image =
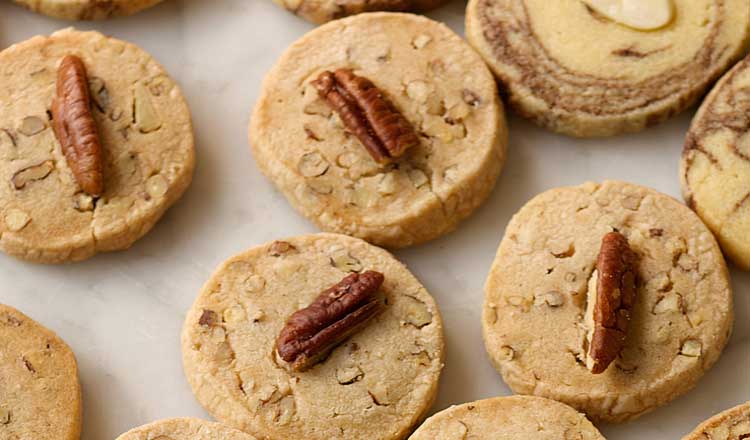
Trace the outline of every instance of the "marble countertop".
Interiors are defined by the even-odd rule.
[[[161,418],[180,416],[208,417],[196,401],[182,373],[179,338],[183,317],[205,280],[222,260],[247,248],[280,237],[312,232],[316,229],[296,213],[257,169],[247,147],[247,122],[263,76],[286,47],[313,26],[275,6],[270,0],[171,0],[133,17],[97,23],[74,23],[81,29],[94,29],[136,43],[154,55],[179,82],[191,108],[195,125],[198,165],[191,189],[151,232],[128,251],[101,255],[80,264],[60,266],[33,265],[0,255],[0,302],[15,306],[58,333],[71,345],[79,361],[85,404],[83,440],[108,440],[135,426]],[[511,115],[509,159],[490,199],[452,234],[422,246],[396,252],[437,299],[445,319],[448,355],[435,411],[457,403],[511,393],[487,360],[481,336],[480,315],[484,281],[507,223],[524,202],[542,190],[612,177],[649,186],[679,197],[678,160],[692,111],[640,134],[601,140],[576,140],[549,133]],[[750,398],[750,275],[732,268],[736,316],[734,335],[718,363],[690,393],[632,423],[600,427],[608,439],[678,439],[711,415]],[[0,0],[0,47],[71,25],[24,11],[8,1]],[[454,1],[429,15],[462,33],[464,1]]]

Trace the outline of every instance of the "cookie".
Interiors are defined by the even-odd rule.
[[[51,17],[68,20],[100,20],[118,16],[123,16],[130,15],[157,4],[163,0],[110,0],[106,1],[96,0],[13,0],[18,4],[31,10]]]
[[[79,440],[81,431],[82,411],[81,393],[76,360],[70,348],[55,334],[13,308],[0,304],[0,340],[2,344],[0,351],[0,439]]]
[[[736,66],[718,83],[702,105],[694,119],[687,137],[682,157],[680,174],[684,198],[716,236],[724,252],[736,265],[745,270],[750,270],[750,191],[750,187],[747,183],[750,176],[750,58],[746,58]]]
[[[467,7],[466,32],[469,41],[483,57],[506,89],[510,105],[521,115],[550,130],[577,137],[607,136],[637,131],[660,122],[690,107],[723,72],[744,54],[750,34],[750,11],[745,0],[642,0],[629,2],[630,10],[613,7],[613,15],[604,15],[602,4],[619,3],[606,0],[563,0],[552,2],[541,0],[471,0]]]
[[[187,315],[182,334],[183,363],[187,377],[198,400],[216,419],[261,438],[321,440],[326,439],[403,439],[425,415],[435,398],[444,356],[442,321],[435,301],[406,267],[385,251],[358,239],[334,234],[314,234],[278,241],[251,249],[226,261],[209,280]],[[378,292],[385,297],[384,310],[327,355],[320,350],[318,362],[300,373],[280,357],[275,344],[291,315],[308,306],[323,291],[358,272],[360,279],[366,271],[377,271],[384,275],[384,281]]]
[[[323,230],[355,236],[388,248],[399,248],[427,241],[451,231],[487,198],[504,163],[507,133],[502,105],[498,99],[494,80],[476,53],[444,25],[419,16],[395,13],[367,13],[329,23],[312,31],[291,46],[267,76],[251,121],[250,141],[255,159],[262,172],[271,179],[296,209]],[[400,122],[399,129],[408,130],[411,126],[410,148],[386,165],[374,160],[366,145],[394,137],[379,136],[366,144],[354,132],[366,135],[373,130],[369,121],[357,120],[360,125],[354,131],[314,86],[323,72],[351,69],[357,78],[373,83],[373,89],[394,112],[389,115]],[[376,127],[387,131],[393,127],[383,124]]]
[[[740,440],[750,438],[750,401],[742,404],[718,414],[701,424],[691,433],[683,438],[683,440]]]
[[[609,181],[547,191],[528,202],[510,221],[486,283],[482,320],[485,345],[494,365],[514,392],[548,397],[567,404],[587,414],[592,420],[616,423],[631,420],[687,392],[717,360],[731,333],[733,318],[732,291],[725,262],[712,234],[689,208],[654,190],[622,182]],[[594,347],[610,356],[606,365],[599,365],[591,354]],[[617,314],[599,308],[607,299]],[[626,285],[627,279],[635,289],[634,302]],[[600,346],[595,335],[601,330],[606,337]],[[611,253],[614,245],[630,248]],[[630,322],[622,336],[619,325]],[[624,257],[631,252],[627,271]],[[622,280],[623,284],[611,285],[613,279]],[[604,370],[599,374],[592,373],[589,368]],[[611,232],[622,239],[611,241]],[[619,327],[606,323],[611,318]]]
[[[585,416],[567,405],[544,398],[524,396],[494,398],[453,406],[430,417],[422,425],[409,439],[414,440],[447,440],[477,438],[544,440],[573,439],[590,440],[604,440],[604,438]]]
[[[293,13],[313,23],[321,24],[336,19],[365,12],[382,11],[389,11],[404,12],[411,11],[415,12],[422,11],[427,11],[441,6],[446,0],[326,0],[273,0],[279,5]]]
[[[189,110],[177,86],[160,65],[146,53],[132,44],[106,37],[96,32],[83,32],[67,29],[46,37],[36,37],[0,52],[0,99],[4,104],[0,109],[0,203],[0,248],[9,254],[28,261],[54,263],[84,260],[98,252],[125,249],[149,231],[166,210],[179,199],[190,183],[194,166],[193,135]],[[57,77],[62,58],[69,56],[78,57],[87,71],[92,114],[101,144],[101,165],[103,176],[103,193],[97,198],[83,191],[75,168],[53,128],[53,102],[58,102]]]
[[[157,421],[131,430],[119,436],[116,440],[151,440],[155,439],[184,440],[255,440],[255,438],[238,430],[219,424],[193,418],[178,418]]]

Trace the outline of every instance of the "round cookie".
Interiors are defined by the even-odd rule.
[[[552,2],[545,0],[470,0],[465,21],[467,38],[483,57],[507,90],[510,104],[518,113],[553,131],[577,137],[607,136],[627,132],[635,132],[662,121],[690,107],[732,63],[744,54],[750,33],[750,11],[745,0],[668,0],[673,6],[673,17],[661,28],[646,31],[635,29],[603,15],[582,0],[563,0]],[[639,2],[643,6],[664,2],[647,0]]]
[[[585,413],[594,421],[621,422],[633,419],[687,392],[717,360],[731,333],[733,318],[732,292],[725,263],[714,237],[693,212],[672,198],[650,189],[622,182],[609,181],[547,191],[528,202],[513,218],[508,226],[486,283],[482,322],[485,345],[493,363],[515,393],[543,396],[563,402]],[[604,235],[615,230],[625,236],[635,256],[636,294],[623,350],[602,374],[592,374],[586,367],[588,333],[593,323],[586,318],[590,294],[598,292],[591,282]]]
[[[750,187],[747,183],[750,178],[750,58],[746,58],[731,70],[714,88],[702,105],[694,119],[687,137],[681,163],[680,174],[684,198],[713,232],[727,256],[737,265],[746,271],[750,269],[750,194]]]
[[[273,0],[279,5],[299,16],[313,23],[320,24],[340,18],[365,12],[382,11],[411,11],[415,12],[431,10],[443,4],[446,0],[319,0]]]
[[[98,252],[125,249],[149,231],[166,210],[181,196],[190,183],[194,166],[193,135],[189,110],[177,86],[160,65],[146,53],[132,44],[106,37],[96,32],[83,32],[67,29],[46,37],[36,37],[0,52],[0,80],[4,85],[0,91],[0,138],[0,227],[0,248],[10,255],[33,262],[54,263],[84,260]],[[93,113],[103,150],[104,193],[96,200],[80,190],[52,127],[50,107],[55,96],[58,64],[65,55],[76,55],[82,59],[88,73]]]
[[[683,438],[683,440],[738,440],[750,438],[750,401],[727,410],[714,416],[700,425],[691,433]]]
[[[82,411],[81,393],[76,360],[70,348],[55,334],[13,308],[0,304],[0,340],[2,344],[0,351],[0,439],[79,440],[81,431]]]
[[[52,17],[68,20],[100,20],[118,16],[123,16],[130,15],[157,4],[163,0],[110,0],[106,1],[98,0],[13,0],[17,3],[33,11]]]
[[[372,440],[402,440],[428,411],[435,398],[444,356],[442,321],[435,301],[406,267],[385,251],[358,239],[334,234],[317,234],[297,237],[260,246],[232,258],[221,265],[204,287],[187,316],[182,335],[183,363],[187,377],[200,403],[217,419],[261,438],[281,438],[313,440],[366,438]],[[334,350],[322,362],[303,372],[293,372],[275,351],[275,343],[289,315],[306,306],[323,291],[354,271],[360,272],[373,269],[384,274],[385,280],[380,290],[386,299],[385,310]]]
[[[218,423],[214,423],[194,418],[177,418],[157,421],[131,430],[119,436],[116,440],[149,440],[158,439],[181,440],[255,440],[255,437],[240,431]]]
[[[262,172],[272,180],[296,209],[323,230],[355,236],[376,244],[392,248],[408,246],[435,238],[452,230],[487,198],[504,162],[507,133],[502,105],[498,98],[494,79],[477,54],[446,26],[416,15],[393,13],[367,13],[332,22],[314,30],[291,46],[267,76],[251,121],[250,141],[255,158]],[[351,67],[355,74],[370,79],[419,134],[419,143],[390,165],[379,165],[368,153],[358,138],[345,129],[337,112],[333,112],[311,84],[323,71]]]
[[[585,416],[567,405],[544,398],[525,396],[511,396],[494,398],[453,406],[430,417],[422,425],[409,439],[414,440],[449,440],[475,438],[542,440],[575,439],[586,440],[604,440],[604,438]]]

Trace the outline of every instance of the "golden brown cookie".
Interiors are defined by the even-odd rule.
[[[100,0],[14,0],[16,3],[36,12],[53,17],[68,20],[98,20],[107,19],[112,17],[130,15],[157,4],[163,0],[108,0],[104,1]]]

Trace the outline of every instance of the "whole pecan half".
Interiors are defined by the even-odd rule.
[[[60,143],[67,162],[72,171],[76,181],[82,190],[93,197],[99,197],[103,191],[103,167],[102,150],[95,120],[92,115],[88,80],[85,67],[80,57],[69,55],[63,58],[58,69],[57,82],[57,92],[52,104],[53,126],[56,137]]]
[[[624,347],[632,309],[636,298],[636,255],[631,249],[626,238],[620,232],[610,232],[603,237],[596,267],[596,293],[594,305],[589,300],[589,308],[593,309],[593,323],[589,338],[589,348],[587,366],[592,373],[599,374],[605,371],[611,362],[615,360]]]
[[[321,360],[337,345],[359,330],[384,309],[384,303],[375,296],[384,280],[383,274],[373,271],[367,271],[360,274],[354,273],[344,278],[340,282],[321,293],[309,306],[296,312],[289,317],[276,342],[276,348],[280,357],[291,365],[294,371],[303,371],[310,368]]]
[[[404,154],[406,150],[418,144],[419,139],[413,127],[399,111],[388,101],[380,90],[369,79],[355,75],[351,69],[340,68],[332,72],[324,70],[312,84],[320,95],[334,111],[338,113],[343,123],[362,143],[374,160],[383,164],[388,163]]]

